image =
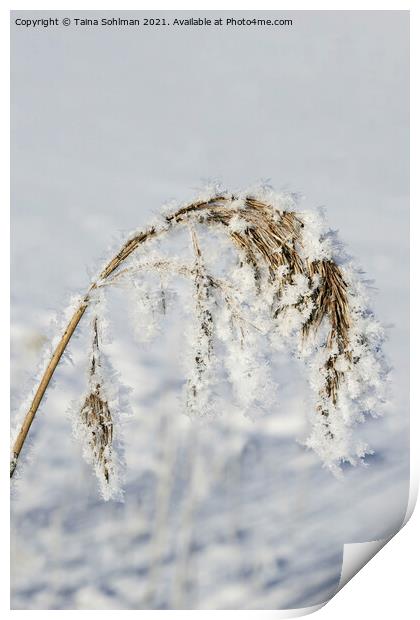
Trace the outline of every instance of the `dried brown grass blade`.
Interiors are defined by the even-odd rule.
[[[110,481],[110,468],[111,466],[110,455],[112,447],[113,431],[113,422],[111,413],[107,402],[101,396],[101,387],[98,383],[95,390],[87,396],[81,409],[80,415],[81,421],[87,431],[89,448],[94,462],[100,468],[107,483]]]
[[[314,310],[302,330],[303,337],[316,332],[325,320],[330,321],[330,330],[326,345],[332,352],[335,347],[350,358],[348,347],[348,335],[350,320],[347,286],[340,269],[333,261],[316,261],[308,264],[299,253],[303,223],[296,212],[286,211],[281,213],[268,204],[252,196],[246,197],[244,208],[239,211],[230,207],[235,195],[217,195],[207,200],[191,203],[166,217],[166,223],[171,226],[199,217],[200,221],[228,226],[233,216],[239,214],[249,225],[244,232],[230,232],[231,239],[241,252],[243,259],[253,267],[258,288],[262,285],[260,265],[265,264],[273,281],[279,281],[279,296],[283,285],[291,282],[294,275],[304,274],[311,278],[319,275],[320,283],[313,295]],[[73,315],[48,364],[12,449],[11,476],[15,470],[18,458],[36,413],[57,366],[90,301],[90,293],[102,282],[115,273],[129,256],[144,243],[167,230],[153,227],[128,240],[102,271],[97,282],[92,285]],[[96,447],[98,455],[105,453],[105,447],[112,436],[110,429],[106,402],[94,391],[85,405],[86,422],[92,422],[96,416],[101,432],[100,444]],[[335,405],[338,399],[338,388],[343,374],[334,369],[335,353],[332,353],[326,364],[327,378],[322,397],[326,396]],[[285,266],[289,269],[282,279],[278,277],[279,268]]]

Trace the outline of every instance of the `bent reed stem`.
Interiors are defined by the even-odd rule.
[[[14,475],[19,457],[33,421],[53,375],[68,344],[89,304],[91,291],[97,288],[99,282],[106,280],[141,244],[150,239],[159,235],[160,231],[154,227],[142,232],[125,242],[121,249],[109,262],[102,271],[97,281],[91,286],[70,320],[53,354],[41,379],[29,409],[24,419],[12,448],[10,464],[10,479]],[[204,209],[220,201],[225,203],[229,198],[222,196],[216,196],[207,201],[192,203],[167,216],[166,221],[169,226],[182,222],[190,213]]]
[[[317,407],[323,417],[326,430],[330,435],[326,402],[336,406],[338,389],[345,375],[336,365],[338,355],[344,355],[350,362],[352,356],[349,346],[350,309],[346,282],[339,267],[332,258],[310,261],[301,256],[298,246],[302,243],[301,232],[304,224],[294,211],[282,211],[251,196],[245,197],[242,208],[232,205],[237,198],[234,194],[214,195],[206,200],[191,203],[166,216],[160,226],[153,226],[129,238],[117,253],[106,265],[80,302],[69,322],[45,370],[13,446],[10,465],[10,478],[14,474],[20,454],[37,411],[54,373],[69,342],[91,301],[91,293],[105,284],[111,284],[124,270],[116,271],[138,247],[150,239],[154,239],[180,225],[188,222],[190,217],[196,217],[196,223],[226,227],[232,242],[245,261],[253,268],[256,289],[261,291],[261,260],[268,270],[270,283],[278,282],[276,298],[278,306],[272,317],[281,319],[284,308],[281,299],[283,287],[293,284],[295,277],[305,274],[311,280],[318,276],[319,282],[310,294],[313,308],[302,326],[302,337],[306,338],[311,331],[316,332],[326,318],[331,326],[325,346],[330,353],[323,369],[325,384],[319,393],[322,402]],[[245,223],[243,230],[229,229],[233,216],[239,216]],[[192,233],[192,241],[197,259],[201,257],[195,233]],[[278,272],[285,267],[287,272]],[[208,281],[214,286],[216,281]],[[305,303],[301,300],[296,303]]]
[[[84,301],[77,309],[66,328],[64,333],[54,352],[48,365],[43,375],[30,407],[25,417],[12,449],[12,456],[10,464],[10,477],[12,477],[16,468],[18,459],[24,443],[36,413],[56,368],[70,339],[78,325],[88,305],[88,301]]]

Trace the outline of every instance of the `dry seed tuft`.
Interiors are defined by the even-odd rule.
[[[254,320],[243,316],[240,301],[230,283],[208,272],[193,226],[195,222],[224,230],[238,251],[240,265],[249,267],[255,286],[255,294],[270,311],[273,324],[283,328],[282,336],[297,330],[302,348],[313,340],[309,354],[318,354],[319,364],[310,379],[318,393],[313,433],[307,442],[332,469],[337,462],[345,460],[352,462],[366,453],[365,447],[349,440],[349,429],[353,421],[363,419],[364,411],[380,401],[378,386],[387,373],[380,351],[383,335],[365,305],[365,300],[352,290],[357,302],[352,304],[349,291],[354,285],[333,258],[303,213],[275,208],[267,201],[251,194],[241,198],[231,194],[217,194],[212,197],[191,203],[166,216],[163,222],[131,237],[105,267],[76,308],[49,362],[12,448],[11,476],[34,417],[63,352],[98,288],[113,285],[145,268],[160,274],[170,272],[191,278],[193,282],[196,332],[193,374],[188,381],[190,408],[200,409],[204,402],[202,395],[210,391],[206,374],[213,361],[213,344],[215,333],[215,296],[219,295],[236,329],[224,333],[225,342],[231,343],[234,331],[243,345],[246,339],[253,341],[249,329]],[[107,484],[112,476],[112,444],[114,433],[114,423],[102,378],[97,319],[95,319],[88,394],[81,408],[79,421],[85,427],[85,437],[91,460]],[[191,238],[195,258],[193,265],[183,265],[174,260],[154,259],[135,266],[128,259],[150,240],[165,236],[174,228],[188,224],[191,228]],[[306,229],[318,250],[314,253],[306,253]],[[163,288],[161,294],[162,312],[166,313],[166,297]],[[231,353],[238,356],[244,348],[235,351],[233,342]],[[244,365],[252,368],[252,359],[244,359]],[[310,259],[318,251],[322,258]],[[273,299],[269,299],[268,291],[273,291]],[[231,368],[236,372],[236,358]]]
[[[104,389],[101,368],[102,363],[99,339],[98,319],[95,315],[92,324],[93,331],[92,342],[91,359],[89,371],[89,392],[84,401],[80,411],[79,431],[83,438],[87,458],[94,466],[98,476],[107,486],[112,482],[113,466],[112,458],[113,456],[112,445],[114,429],[114,425],[109,403],[103,393]]]

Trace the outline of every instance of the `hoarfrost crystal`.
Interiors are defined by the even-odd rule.
[[[120,408],[115,390],[115,373],[107,370],[108,364],[100,343],[105,325],[99,291],[116,284],[125,286],[138,339],[142,342],[151,338],[167,311],[168,304],[175,296],[167,285],[167,278],[185,278],[192,283],[192,303],[187,321],[189,336],[189,372],[185,388],[187,413],[193,417],[207,417],[212,413],[217,369],[224,367],[237,403],[247,415],[253,416],[257,400],[268,402],[274,387],[267,356],[277,349],[286,348],[307,366],[314,403],[310,416],[312,430],[305,444],[316,452],[326,467],[337,474],[344,461],[356,465],[371,451],[354,430],[367,415],[378,416],[386,396],[388,370],[382,351],[384,331],[370,310],[367,289],[360,273],[344,250],[335,233],[327,228],[323,214],[298,210],[297,197],[292,194],[275,194],[271,188],[256,188],[252,191],[229,194],[219,187],[205,191],[194,201],[169,212],[145,231],[135,231],[101,272],[77,310],[81,316],[89,303],[96,303],[88,375],[89,392],[77,413],[75,427],[83,442],[85,456],[94,467],[105,498],[118,496],[120,472],[118,453],[119,432],[116,423]],[[171,236],[173,248],[163,254],[165,242]],[[214,352],[224,351],[224,360]]]

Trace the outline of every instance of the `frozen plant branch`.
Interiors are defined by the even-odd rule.
[[[214,344],[217,338],[224,344],[227,356],[226,367],[239,402],[246,409],[252,408],[256,394],[263,393],[268,380],[260,361],[256,332],[265,346],[287,344],[292,354],[302,359],[309,370],[309,379],[314,395],[313,411],[311,415],[312,431],[306,443],[332,471],[337,472],[344,460],[356,465],[368,452],[368,448],[356,438],[352,428],[367,415],[379,413],[387,371],[381,349],[385,334],[369,309],[367,296],[359,274],[350,261],[342,255],[341,246],[314,213],[296,210],[289,197],[261,190],[250,194],[219,194],[185,205],[165,216],[160,223],[130,237],[103,269],[79,302],[47,365],[12,447],[10,472],[12,476],[33,420],[56,368],[85,311],[97,298],[98,292],[123,283],[132,288],[143,272],[187,276],[192,282],[194,320],[190,374],[186,386],[186,409],[192,415],[206,416],[211,410],[212,390],[211,375],[215,365]],[[114,413],[106,397],[106,379],[100,372],[102,360],[98,319],[102,305],[97,304],[95,317],[92,323],[91,369],[88,393],[79,412],[78,424],[82,429],[85,456],[94,464],[105,497],[114,495],[106,491],[116,474],[113,446],[115,427]],[[187,226],[190,232],[192,263],[184,263],[173,257],[147,256],[140,262],[143,249],[152,240],[169,238],[174,230]],[[211,229],[218,239],[218,253],[223,254],[226,248],[233,248],[237,261],[225,263],[223,276],[211,274],[206,247],[206,234]],[[167,302],[163,288],[156,293],[144,290],[139,286],[143,307],[155,312],[158,298],[161,311],[166,312]],[[196,228],[200,226],[200,242]]]

